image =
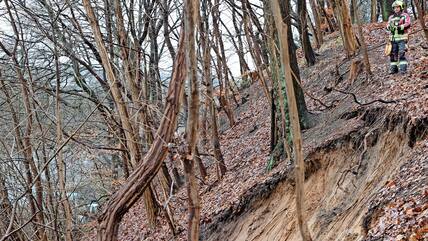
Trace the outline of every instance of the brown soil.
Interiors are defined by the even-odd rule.
[[[365,224],[374,211],[369,211],[368,205],[373,201],[380,190],[400,173],[400,167],[411,161],[417,151],[421,149],[428,150],[426,141],[413,150],[408,145],[413,142],[409,139],[410,135],[406,131],[407,119],[402,116],[388,116],[375,121],[362,133],[329,143],[326,147],[315,151],[309,155],[307,162],[312,163],[313,169],[309,168],[307,175],[309,175],[305,184],[306,214],[311,232],[314,240],[362,240],[366,239],[367,229]],[[208,232],[202,240],[301,240],[295,226],[295,219],[294,188],[292,180],[286,180],[279,183],[269,196],[253,202],[246,212]],[[416,193],[428,189],[428,182],[424,182],[412,192]],[[428,217],[421,214],[413,219],[421,218],[428,222]],[[371,222],[371,228],[375,226],[378,219],[374,218]],[[421,164],[426,166],[428,163],[426,159],[421,159]],[[413,233],[409,231],[408,238]]]

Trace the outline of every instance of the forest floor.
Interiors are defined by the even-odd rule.
[[[301,68],[302,84],[306,94],[306,101],[311,112],[317,115],[319,125],[303,132],[303,140],[306,165],[306,215],[314,240],[428,240],[428,50],[420,28],[416,23],[412,30],[407,56],[410,64],[408,73],[404,75],[388,75],[389,59],[382,54],[387,34],[383,29],[384,24],[370,24],[363,29],[368,45],[373,78],[369,81],[363,72],[352,84],[347,78],[350,65],[353,59],[345,59],[340,37],[334,33],[326,37],[326,42],[318,52],[318,63],[314,66]],[[254,84],[240,94],[251,98],[235,110],[238,124],[223,131],[220,141],[228,171],[221,181],[217,181],[213,161],[204,157],[203,161],[207,164],[209,176],[204,182],[200,182],[202,240],[300,240],[294,226],[294,188],[292,163],[281,161],[271,171],[267,170],[270,148],[270,107],[258,84]],[[158,218],[157,228],[148,228],[142,199],[125,216],[120,227],[120,240],[186,240],[187,202],[185,187],[181,189],[170,198],[169,204],[180,233],[173,237],[165,218]]]

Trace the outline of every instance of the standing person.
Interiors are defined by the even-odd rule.
[[[399,72],[403,74],[407,72],[408,63],[406,59],[405,54],[407,50],[408,32],[411,25],[411,21],[410,16],[405,10],[404,6],[404,2],[400,0],[397,0],[393,2],[392,6],[394,14],[389,17],[387,29],[390,31],[390,39],[392,46],[392,50],[390,56],[390,74],[394,74]]]

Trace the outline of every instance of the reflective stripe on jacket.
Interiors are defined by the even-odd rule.
[[[408,40],[408,29],[410,28],[411,24],[411,19],[409,14],[405,12],[402,12],[398,14],[394,14],[389,17],[388,23],[388,27],[387,27],[391,32],[390,40],[393,41]]]

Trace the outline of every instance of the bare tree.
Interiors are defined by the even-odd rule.
[[[335,15],[339,23],[340,32],[341,34],[345,50],[348,57],[353,56],[356,52],[358,48],[358,44],[356,38],[356,37],[352,29],[352,26],[348,7],[345,1],[339,0],[333,0],[332,3],[333,8],[335,13]]]
[[[369,59],[368,54],[367,46],[364,35],[362,29],[360,16],[360,12],[359,12],[357,7],[356,0],[352,0],[355,14],[356,14],[356,20],[359,37],[360,37],[361,45],[363,53],[363,58],[364,62],[365,70],[368,76],[371,77],[372,73],[371,71]]]
[[[194,163],[196,152],[197,137],[198,133],[199,111],[199,90],[197,72],[197,64],[195,42],[196,37],[195,28],[199,22],[199,1],[195,0],[185,0],[184,27],[185,31],[186,53],[185,57],[186,61],[187,79],[189,80],[190,88],[189,111],[189,117],[187,121],[186,135],[188,148],[186,155],[183,159],[184,171],[185,169],[187,184],[187,191],[189,202],[188,241],[199,241],[200,204],[198,187],[194,171]]]
[[[279,4],[277,0],[271,0],[271,7],[275,21],[276,26],[279,33],[279,37],[281,53],[281,61],[285,72],[287,99],[288,97],[288,104],[290,112],[290,116],[293,138],[293,143],[295,156],[296,194],[296,211],[297,223],[303,240],[308,241],[312,240],[307,224],[304,219],[304,176],[305,169],[302,148],[302,143],[300,126],[296,98],[294,91],[293,82],[292,71],[289,60],[288,30],[287,25],[282,21]]]
[[[311,44],[307,27],[307,21],[308,17],[306,5],[306,0],[298,0],[297,4],[299,17],[300,25],[299,31],[301,36],[301,39],[302,47],[305,57],[307,65],[310,66],[314,65],[316,61],[315,53],[311,45]]]

